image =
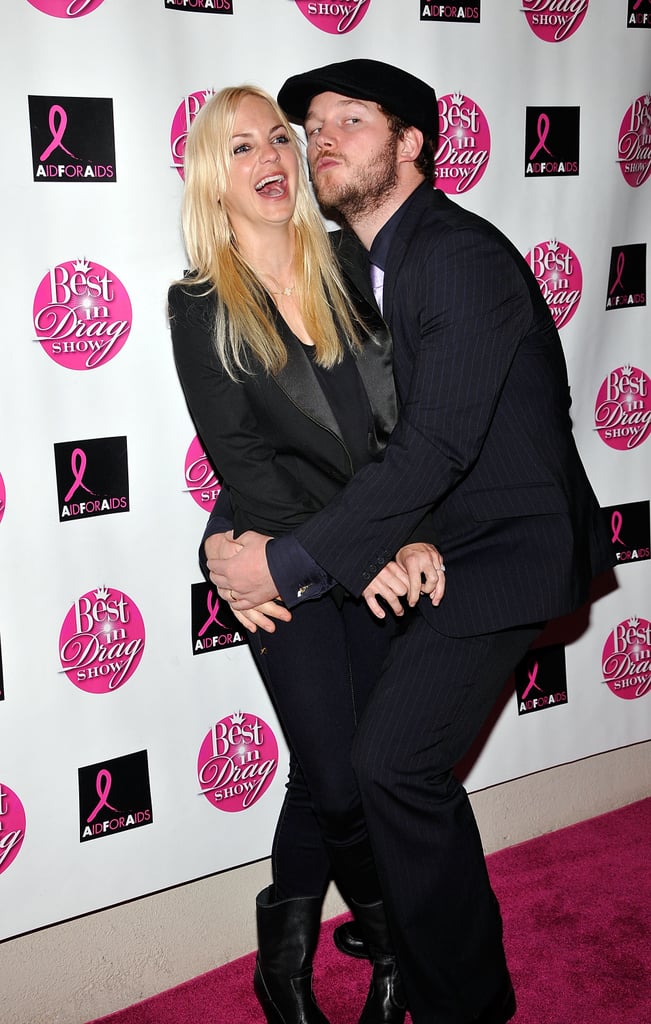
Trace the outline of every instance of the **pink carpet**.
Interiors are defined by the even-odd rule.
[[[519,1005],[513,1024],[651,1024],[651,802],[651,798],[493,854],[488,859],[490,875],[503,912],[507,952]],[[89,1024],[202,1024],[264,1024],[264,1018],[252,992],[253,953],[170,990]],[[331,944],[332,929],[343,917],[325,923],[315,964],[315,992],[331,1024],[355,1024],[365,1000],[370,965],[340,955]]]

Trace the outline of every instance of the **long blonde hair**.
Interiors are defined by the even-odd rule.
[[[213,337],[221,364],[233,379],[252,370],[251,355],[267,372],[276,373],[286,364],[287,351],[277,329],[268,293],[252,268],[239,251],[226,212],[217,197],[229,188],[234,124],[239,105],[246,96],[258,97],[269,103],[297,154],[299,172],[296,205],[292,219],[295,235],[294,264],[295,292],[306,329],[315,344],[315,357],[320,366],[331,367],[342,360],[345,346],[356,348],[359,344],[360,322],[348,298],[324,225],[310,194],[296,134],[273,98],[255,86],[226,87],[209,99],[196,116],[188,134],[184,158],[184,192],[182,208],[182,230],[191,267],[193,284],[207,284],[206,295],[214,290],[218,297]]]

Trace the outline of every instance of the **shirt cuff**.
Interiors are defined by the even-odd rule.
[[[265,548],[268,567],[279,594],[286,607],[293,608],[304,601],[319,598],[335,585],[335,581],[312,558],[293,535],[289,534],[268,541]]]

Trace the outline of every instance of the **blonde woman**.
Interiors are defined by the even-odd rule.
[[[229,493],[235,536],[248,529],[274,537],[286,533],[327,504],[361,466],[380,456],[397,417],[388,336],[377,311],[346,287],[304,175],[297,138],[273,98],[255,87],[226,88],[209,100],[193,122],[186,146],[183,233],[192,272],[169,289],[169,310],[175,360],[186,399],[199,434]],[[276,602],[243,615],[253,655],[283,726],[291,752],[287,793],[274,838],[272,857],[273,883],[257,897],[258,955],[253,985],[269,1024],[328,1024],[311,991],[312,959],[319,933],[322,898],[332,875],[355,915],[373,963],[373,980],[360,1020],[365,1024],[402,1024],[406,1010],[349,753],[354,731],[395,631],[405,624],[392,617],[376,618],[365,605],[337,589],[290,612]],[[423,543],[409,548],[422,561],[423,587],[437,604],[442,595],[437,549]],[[382,572],[384,592],[396,599],[407,593],[408,575],[393,561]]]

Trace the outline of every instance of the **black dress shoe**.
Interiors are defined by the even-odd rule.
[[[333,940],[336,947],[344,954],[359,959],[368,959],[368,949],[362,937],[357,923],[353,920],[348,920],[334,929],[333,936]]]

